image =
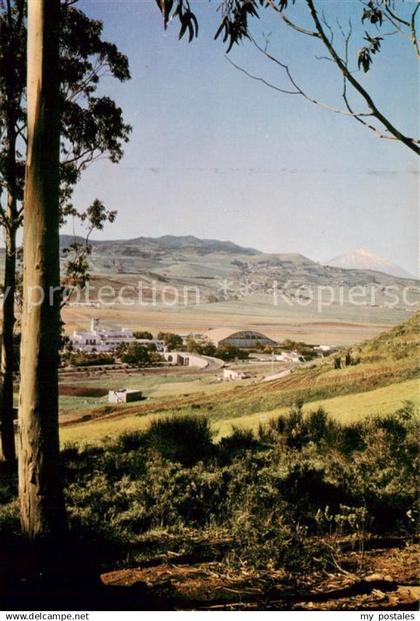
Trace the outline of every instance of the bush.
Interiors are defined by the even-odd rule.
[[[323,445],[328,446],[333,442],[336,436],[338,429],[337,425],[328,416],[325,410],[321,406],[316,410],[304,415],[302,402],[297,402],[293,408],[288,413],[270,421],[268,431],[261,428],[260,433],[261,439],[275,439],[275,435],[280,436],[284,444],[289,447],[297,449],[301,449],[306,445],[312,442],[319,446]]]
[[[151,332],[147,331],[137,331],[133,332],[133,337],[137,339],[143,339],[152,340],[153,338],[153,336]]]
[[[319,564],[319,549],[315,555],[315,547],[311,539],[307,537],[307,529],[297,523],[293,524],[287,523],[285,519],[276,508],[269,513],[260,513],[256,511],[250,514],[246,511],[236,516],[232,530],[234,541],[227,559],[232,564],[241,566],[245,565],[257,569],[269,570],[282,569],[290,573],[301,574]],[[318,562],[313,561],[315,556]]]
[[[137,364],[146,365],[150,363],[150,357],[148,349],[142,345],[135,343],[130,343],[129,345],[125,345],[120,348],[118,354],[120,358],[121,362],[128,364]]]
[[[222,438],[219,443],[219,452],[222,463],[229,463],[246,452],[256,450],[259,445],[258,441],[251,430],[233,428],[231,435]]]
[[[415,529],[418,461],[418,426],[412,404],[406,404],[391,416],[376,417],[347,426],[331,421],[322,408],[304,415],[302,403],[297,403],[291,412],[272,421],[255,437],[251,431],[236,429],[217,445],[213,444],[209,420],[205,417],[193,415],[156,419],[147,431],[126,434],[97,446],[82,449],[68,445],[62,453],[64,468],[66,501],[72,530],[89,540],[120,546],[144,542],[144,534],[156,529],[165,530],[178,552],[186,551],[182,538],[188,528],[190,539],[205,538],[217,528],[225,542],[217,551],[230,563],[265,569],[282,568],[289,572],[303,572],[324,558],[323,545],[319,538],[348,536],[365,541],[371,533],[410,533]],[[1,473],[0,496],[0,529],[7,534],[18,530],[18,508],[16,500],[16,473],[5,469]]]
[[[226,345],[216,348],[214,355],[219,358],[225,361],[233,361],[237,359],[242,360],[248,359],[249,353],[237,347],[230,345]]]
[[[20,529],[19,510],[19,504],[17,500],[8,503],[0,506],[0,533],[1,535],[18,533]]]
[[[344,426],[337,426],[337,431],[335,439],[336,445],[340,452],[347,456],[351,455],[355,451],[361,451],[365,449],[364,432],[364,426],[363,422],[357,422]]]
[[[159,332],[158,337],[159,340],[164,340],[165,344],[169,351],[173,351],[180,348],[183,344],[183,340],[181,336],[177,334],[171,333]]]
[[[113,356],[109,354],[98,354],[96,353],[88,354],[81,352],[69,354],[68,363],[74,366],[79,366],[83,367],[87,366],[102,365],[114,364],[115,360]]]
[[[188,337],[186,343],[186,348],[188,352],[195,353],[202,355],[211,356],[216,356],[216,348],[214,344],[209,341],[198,341],[192,338],[193,337]]]
[[[200,461],[208,459],[214,452],[214,446],[212,440],[213,435],[210,426],[209,419],[203,416],[191,415],[185,416],[175,416],[153,421],[146,435],[147,446],[161,454],[164,457],[174,462],[179,462],[186,466],[190,466]]]

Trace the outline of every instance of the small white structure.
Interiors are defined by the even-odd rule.
[[[141,400],[143,397],[142,392],[137,390],[131,389],[126,389],[122,388],[117,390],[110,390],[108,394],[108,402],[114,404],[124,403],[136,401]]]
[[[279,354],[275,354],[275,360],[277,361],[290,362],[295,363],[304,362],[304,358],[297,352],[293,351],[283,351]]]
[[[224,369],[223,374],[223,380],[226,381],[232,381],[239,380],[248,379],[252,376],[249,373],[241,371],[237,371],[230,369]]]
[[[187,366],[201,368],[205,368],[209,366],[209,362],[206,358],[194,353],[174,351],[165,351],[163,354],[165,361],[171,365],[176,366]]]
[[[314,346],[314,350],[319,351],[323,353],[330,353],[333,348],[329,345],[317,345],[319,346]]]

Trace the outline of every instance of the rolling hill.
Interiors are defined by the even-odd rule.
[[[372,339],[352,347],[352,355],[359,360],[357,364],[335,369],[332,358],[328,358],[310,367],[300,367],[286,377],[265,382],[251,380],[225,389],[221,400],[220,384],[216,383],[206,391],[183,393],[190,385],[187,380],[184,390],[153,397],[140,404],[101,407],[87,411],[80,410],[80,402],[77,403],[78,417],[89,416],[89,422],[70,422],[62,428],[62,441],[96,442],[108,435],[114,436],[127,431],[146,428],[156,416],[200,413],[208,416],[219,436],[231,433],[232,427],[257,428],[259,424],[285,411],[298,401],[305,403],[305,411],[322,406],[339,420],[351,422],[373,414],[386,414],[402,406],[405,400],[410,400],[419,407],[419,345],[420,313],[405,322]],[[133,381],[145,381],[134,377]],[[343,350],[339,355],[344,359]]]
[[[176,287],[195,286],[208,295],[213,294],[213,301],[218,301],[214,296],[221,288],[221,282],[229,281],[231,287],[227,295],[225,290],[222,297],[243,295],[244,283],[247,295],[258,293],[271,293],[274,283],[282,289],[291,292],[302,286],[329,286],[336,287],[373,286],[379,289],[389,286],[417,285],[416,279],[407,279],[371,269],[350,269],[338,266],[322,265],[300,254],[283,253],[267,254],[255,249],[242,247],[232,242],[197,238],[193,236],[175,236],[167,235],[159,238],[139,237],[127,240],[92,241],[91,269],[93,274],[101,275],[138,276],[147,282],[156,281]],[[84,240],[70,236],[61,236],[61,249],[74,242]]]

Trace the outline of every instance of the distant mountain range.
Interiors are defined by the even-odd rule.
[[[274,285],[295,295],[300,286],[330,286],[334,287],[375,286],[381,289],[389,285],[403,287],[409,282],[402,275],[386,273],[388,262],[374,261],[366,262],[365,267],[359,267],[360,263],[340,266],[323,265],[297,253],[268,254],[252,248],[242,247],[232,242],[209,239],[202,239],[192,236],[177,236],[167,235],[159,238],[140,237],[124,240],[92,241],[92,253],[89,258],[91,274],[97,278],[120,283],[141,281],[147,284],[158,282],[161,287],[168,285],[178,288],[185,287],[198,287],[208,300],[215,301],[246,295],[263,295],[272,292]],[[81,237],[66,236],[60,238],[62,249],[74,242],[84,242]],[[415,279],[411,279],[412,283],[418,284]]]
[[[400,278],[414,278],[414,276],[406,271],[398,265],[394,264],[377,254],[365,248],[358,248],[358,249],[334,258],[325,263],[327,265],[347,269],[371,270],[381,272]]]
[[[242,247],[230,241],[222,241],[211,239],[200,239],[194,236],[178,236],[166,235],[157,238],[145,237],[139,237],[125,240],[91,241],[90,243],[103,251],[107,249],[122,249],[130,253],[160,253],[181,250],[185,252],[193,252],[201,255],[217,253],[248,255],[252,256],[263,253],[251,248]],[[65,247],[76,241],[83,242],[83,238],[63,234],[60,238],[61,247]]]

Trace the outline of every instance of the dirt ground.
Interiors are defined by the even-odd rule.
[[[381,332],[404,318],[399,316],[389,318],[381,309],[375,309],[359,314],[357,319],[348,319],[346,314],[334,316],[324,316],[314,313],[305,315],[285,313],[279,311],[274,313],[272,307],[261,305],[246,305],[238,303],[219,312],[216,304],[209,307],[175,307],[117,306],[100,308],[66,307],[62,310],[67,335],[74,330],[88,330],[91,317],[98,317],[106,326],[117,325],[137,330],[149,330],[156,335],[160,331],[170,331],[182,334],[195,333],[205,333],[209,328],[226,327],[257,330],[276,340],[281,341],[288,338],[293,340],[334,345],[346,345],[372,338]]]
[[[104,585],[135,590],[144,586],[158,600],[175,609],[248,610],[416,610],[420,596],[418,555],[420,546],[414,543],[379,541],[366,553],[364,571],[358,575],[350,570],[360,562],[359,554],[350,551],[340,560],[342,569],[330,573],[322,572],[292,580],[282,572],[260,573],[244,569],[240,573],[229,572],[217,563],[179,564],[160,564],[150,567],[119,570],[103,574],[101,578]]]
[[[165,544],[163,555],[153,556],[154,547],[149,547],[145,541],[141,547],[143,552],[150,550],[152,556],[144,555],[141,564],[128,568],[117,568],[122,560],[121,551],[104,550],[86,542],[82,549],[76,545],[65,553],[68,563],[52,575],[34,573],[32,566],[33,556],[27,556],[27,545],[21,541],[2,542],[0,549],[0,607],[4,610],[155,610],[360,610],[417,610],[420,597],[419,574],[419,544],[405,538],[390,538],[369,540],[364,557],[363,571],[360,567],[361,557],[348,542],[343,542],[338,562],[330,568],[303,575],[288,575],[283,571],[256,571],[243,565],[238,569],[221,564],[221,553],[229,543],[226,537],[205,539],[198,538],[195,545],[186,553],[171,551]],[[59,560],[63,559],[63,550],[58,550]]]

